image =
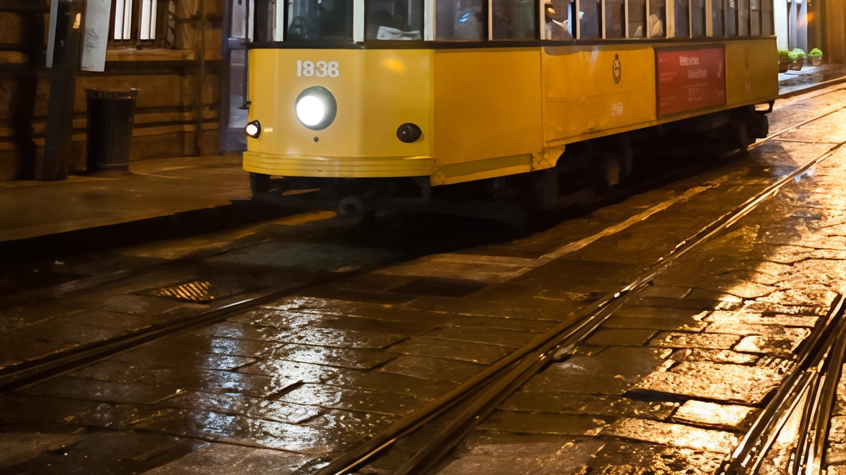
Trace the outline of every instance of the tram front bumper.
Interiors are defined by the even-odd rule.
[[[275,176],[292,177],[351,178],[385,178],[433,176],[435,168],[435,160],[431,157],[327,157],[288,155],[279,155],[248,151],[243,154],[243,169],[249,172]]]

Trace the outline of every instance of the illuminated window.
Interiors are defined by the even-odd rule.
[[[725,8],[725,36],[737,36],[737,19],[736,15],[737,11],[737,6],[736,4],[737,0],[727,0]]]
[[[723,27],[724,23],[723,8],[723,0],[714,0],[712,4],[712,32],[713,36],[718,37],[724,35],[724,31]]]
[[[690,13],[688,0],[675,0],[674,8],[675,30],[675,37],[686,37],[690,36],[689,25],[689,17]]]
[[[696,37],[701,37],[706,35],[705,8],[705,4],[704,0],[691,0],[691,36]]]
[[[737,7],[737,14],[738,36],[748,36],[750,33],[749,25],[750,13],[750,0],[738,0]]]
[[[624,23],[625,18],[624,1],[622,0],[606,0],[605,9],[605,38],[622,38],[625,36]]]
[[[127,44],[163,46],[173,44],[173,31],[175,24],[175,0],[114,0],[111,19],[110,38],[113,44]]]

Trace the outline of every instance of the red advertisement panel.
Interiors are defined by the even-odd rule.
[[[657,73],[658,115],[663,116],[718,105],[725,104],[724,48],[720,47],[685,50],[656,51]]]

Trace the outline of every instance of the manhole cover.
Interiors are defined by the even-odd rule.
[[[209,302],[215,299],[215,295],[212,292],[213,286],[211,282],[205,281],[195,281],[175,286],[162,288],[151,291],[150,293],[155,296],[160,297],[172,298],[180,300],[200,303]]]

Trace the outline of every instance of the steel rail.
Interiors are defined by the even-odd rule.
[[[826,396],[834,398],[829,391],[836,391],[836,378],[827,377],[828,384],[815,384],[826,361],[832,361],[829,356],[833,347],[837,346],[836,351],[842,358],[844,340],[843,335],[846,330],[846,321],[843,317],[846,299],[840,294],[827,315],[814,329],[802,354],[798,356],[799,362],[790,374],[782,381],[773,397],[755,421],[738,446],[724,462],[717,473],[721,475],[731,475],[755,473],[760,466],[785,424],[803,397],[807,398],[806,408],[812,409],[811,401],[820,402]],[[821,454],[822,446],[818,444],[819,438],[808,433],[817,434],[821,429],[827,432],[827,422],[823,423],[820,418],[830,416],[830,407],[828,411],[805,411],[803,436],[798,445],[797,453],[803,460],[795,459],[794,466],[811,469],[818,454]]]
[[[324,277],[277,291],[231,303],[178,321],[160,324],[103,341],[92,343],[34,360],[14,365],[0,370],[0,395],[23,389],[87,366],[110,356],[132,350],[147,344],[222,321],[232,316],[288,296],[294,295],[308,289],[327,284],[351,277],[376,271],[385,267],[398,264],[420,256],[414,255],[399,259],[394,259],[348,272],[329,273]]]
[[[822,473],[826,438],[830,429],[831,417],[837,398],[837,386],[841,375],[843,358],[846,354],[846,325],[841,325],[839,333],[831,351],[827,356],[824,370],[817,379],[820,383],[813,402],[809,399],[809,408],[813,410],[812,417],[807,425],[807,431],[803,431],[803,443],[798,446],[794,459],[794,474],[815,475]]]
[[[508,394],[504,392],[506,388],[516,389],[515,382],[522,380],[544,367],[536,362],[550,362],[548,351],[554,347],[559,354],[564,346],[571,351],[611,315],[601,313],[604,309],[622,297],[642,289],[680,257],[729,228],[796,177],[831,156],[842,144],[838,144],[814,158],[703,228],[692,237],[681,242],[665,256],[652,265],[639,277],[618,292],[606,296],[523,347],[512,353],[448,393],[393,424],[362,444],[343,454],[318,471],[316,475],[337,475],[347,473],[389,448],[396,442],[471,397],[479,398],[458,418],[446,424],[446,428],[439,431],[439,436],[428,443],[401,467],[397,474],[418,473],[434,466],[438,459],[435,455],[444,456],[468,432]],[[835,113],[840,108],[820,115],[813,120]],[[579,335],[575,336],[578,329],[590,329]],[[796,127],[809,123],[809,119],[800,123]],[[483,397],[476,396],[485,390]]]
[[[772,196],[781,188],[799,175],[832,155],[834,150],[842,145],[837,145],[800,167],[748,200],[739,207],[715,220],[690,239],[683,241],[665,257],[660,259],[636,280],[615,295],[615,300],[623,293],[627,295],[643,288],[658,275],[671,266],[673,262],[691,250],[708,241],[729,228],[760,205],[766,199]],[[511,393],[494,393],[492,388],[479,398],[483,400],[472,405],[478,409],[474,413],[469,409],[460,415],[458,420],[449,423],[450,432],[444,431],[437,437],[432,439],[411,459],[395,473],[401,475],[412,473],[423,473],[437,464],[439,459],[433,456],[437,452],[442,456],[449,452],[469,430],[481,421],[503,400]],[[521,378],[526,380],[533,374],[520,373],[521,364],[504,378],[506,385]],[[574,346],[590,335],[613,312],[609,312],[600,322],[589,331],[583,334],[581,339],[568,343]],[[548,355],[539,350],[536,358],[545,362],[549,361]],[[540,371],[544,365],[533,364],[531,368],[536,372]],[[591,315],[588,320],[592,322],[600,318]],[[509,385],[515,390],[520,386]],[[443,451],[436,448],[444,447]]]

